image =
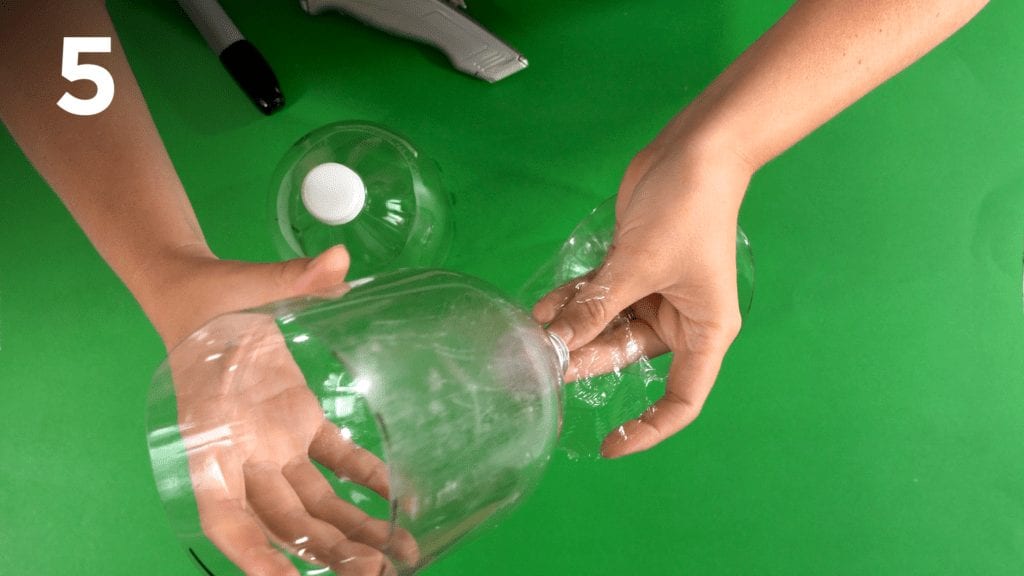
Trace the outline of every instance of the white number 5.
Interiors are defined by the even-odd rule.
[[[64,37],[61,70],[62,76],[70,81],[87,80],[95,84],[97,89],[96,94],[90,99],[81,99],[65,92],[56,105],[73,115],[90,116],[102,112],[111,104],[114,94],[114,81],[109,71],[101,66],[92,64],[79,64],[78,59],[80,53],[111,53],[111,37]]]

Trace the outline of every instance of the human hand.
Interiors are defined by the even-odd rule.
[[[335,247],[316,258],[266,264],[219,260],[204,250],[176,252],[144,271],[153,298],[139,299],[168,347],[181,435],[187,451],[190,473],[203,531],[226,556],[248,574],[297,575],[297,571],[273,543],[310,562],[330,566],[338,575],[389,574],[395,571],[385,552],[404,563],[415,564],[419,552],[412,536],[402,530],[391,533],[388,521],[371,518],[354,506],[337,497],[312,460],[388,499],[388,477],[383,462],[347,439],[328,420],[293,359],[273,319],[257,313],[221,315],[283,299],[340,289],[350,261],[344,247]],[[211,355],[201,343],[215,331],[227,340],[238,335],[228,354]],[[184,338],[202,325],[202,330]]]
[[[673,135],[671,127],[632,161],[621,183],[616,204],[616,226],[612,246],[601,267],[554,290],[536,304],[533,317],[564,339],[572,352],[568,380],[609,372],[637,359],[670,351],[674,353],[664,397],[633,421],[624,424],[606,438],[601,449],[604,457],[617,457],[649,448],[683,428],[697,417],[713,385],[725,353],[739,331],[740,321],[736,280],[736,222],[740,203],[753,170],[736,153],[697,146]]]
[[[299,258],[283,262],[257,263],[219,259],[203,244],[160,253],[147,262],[146,266],[136,270],[128,282],[136,286],[135,295],[168,350],[211,319],[225,313],[254,308],[270,302],[328,291],[343,285],[350,261],[348,253],[343,246],[336,246],[313,258]]]
[[[389,491],[387,467],[378,457],[350,441],[326,418],[319,403],[293,359],[273,318],[255,312],[218,317],[178,345],[169,357],[178,408],[178,425],[188,458],[189,469],[203,532],[238,567],[250,575],[296,576],[300,574],[274,544],[309,562],[327,567],[339,575],[374,576],[397,573],[388,555],[404,564],[416,564],[419,554],[416,542],[405,530],[392,530],[388,520],[373,518],[339,497],[312,461],[318,462],[338,476],[367,487],[387,500]],[[206,342],[213,337],[230,343],[226,352],[210,355]]]
[[[178,409],[179,429],[188,454],[190,474],[203,531],[226,556],[248,574],[297,575],[297,571],[273,543],[310,562],[331,566],[339,574],[353,575],[391,573],[395,570],[383,551],[412,564],[419,553],[411,536],[401,531],[391,535],[388,522],[372,518],[336,496],[311,460],[315,460],[335,472],[388,497],[387,475],[381,460],[345,439],[325,417],[271,318],[257,314],[221,314],[256,307],[272,301],[336,290],[343,284],[349,261],[345,248],[335,247],[316,258],[261,264],[217,259],[202,245],[193,250],[181,249],[154,260],[148,268],[138,271],[142,305],[167,346]],[[185,338],[200,327],[244,336],[234,343],[230,354],[212,357],[201,347],[198,334]]]

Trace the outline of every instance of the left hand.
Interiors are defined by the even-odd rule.
[[[170,360],[181,436],[188,456],[189,469],[203,532],[237,566],[250,575],[299,576],[298,572],[274,544],[309,562],[325,566],[340,576],[374,576],[397,573],[393,560],[415,566],[420,554],[412,535],[400,528],[393,530],[389,520],[370,517],[356,506],[338,497],[313,461],[318,462],[338,476],[369,488],[387,500],[389,496],[388,470],[384,462],[349,439],[325,417],[319,402],[293,359],[273,318],[262,314],[236,314],[218,317],[172,350]],[[229,341],[223,353],[211,354],[205,343],[210,337]]]

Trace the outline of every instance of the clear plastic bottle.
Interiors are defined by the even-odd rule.
[[[600,457],[600,446],[605,437],[624,422],[638,417],[649,405],[663,394],[669,358],[651,359],[632,335],[630,328],[633,319],[620,316],[609,328],[623,331],[625,335],[621,354],[611,359],[612,371],[605,373],[586,374],[587,364],[607,366],[607,360],[590,360],[576,355],[575,368],[584,367],[583,374],[564,388],[563,425],[558,446],[572,458],[591,459]],[[601,265],[611,245],[615,224],[615,197],[611,197],[600,204],[579,222],[553,257],[534,274],[520,292],[519,300],[527,307],[553,289],[587,274]],[[741,313],[745,316],[751,305],[754,288],[754,263],[750,243],[744,231],[737,227],[736,254],[738,301]]]
[[[333,294],[274,303],[263,308],[219,316],[174,348],[155,376],[148,403],[148,439],[156,481],[173,526],[186,550],[209,574],[236,575],[262,561],[291,562],[303,574],[411,574],[438,557],[469,532],[513,507],[536,484],[552,453],[559,425],[561,377],[566,366],[568,351],[520,309],[482,281],[445,271],[402,271],[355,283]]]
[[[282,257],[314,256],[337,244],[347,245],[352,258],[351,273],[354,278],[406,267],[429,267],[441,264],[449,250],[453,233],[450,198],[442,191],[438,169],[435,163],[421,154],[408,140],[382,127],[370,123],[340,122],[322,127],[306,135],[290,148],[276,168],[270,204],[278,248]]]

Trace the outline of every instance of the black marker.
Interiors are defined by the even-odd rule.
[[[178,2],[211,48],[219,57],[223,65],[242,89],[263,113],[269,115],[284,105],[284,97],[274,73],[262,55],[250,42],[245,39],[216,0],[178,0]]]

